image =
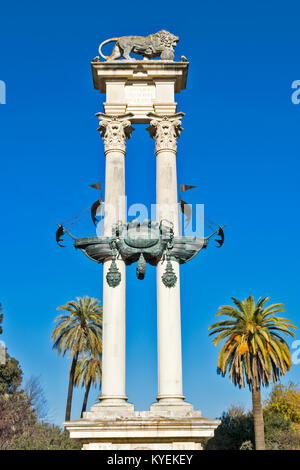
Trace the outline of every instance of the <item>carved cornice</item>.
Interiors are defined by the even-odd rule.
[[[155,139],[155,153],[157,154],[163,150],[170,150],[176,153],[177,151],[177,139],[183,129],[181,126],[181,119],[185,114],[181,112],[171,115],[159,115],[155,113],[148,113],[148,116],[151,118],[150,125],[147,129],[149,132],[151,137]]]
[[[121,152],[126,153],[126,139],[129,139],[131,137],[131,133],[134,129],[131,125],[130,118],[134,115],[131,113],[129,113],[122,115],[117,116],[104,114],[105,113],[97,113],[96,115],[99,119],[99,130],[101,137],[104,141],[104,148],[105,154],[110,151],[117,150]]]

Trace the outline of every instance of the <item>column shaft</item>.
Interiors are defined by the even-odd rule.
[[[110,287],[107,282],[106,276],[112,260],[108,259],[103,264],[103,342],[102,365],[102,393],[100,398],[102,405],[123,405],[127,399],[125,389],[125,340],[126,270],[123,260],[115,260],[121,275],[121,283],[115,287]],[[125,152],[126,138],[130,138],[131,127],[127,116],[115,118],[99,113],[100,123],[99,129],[104,140],[106,160],[105,195],[104,236],[112,236],[112,226],[119,221],[126,222],[125,177]]]
[[[174,287],[170,288],[165,286],[161,280],[165,269],[165,264],[159,263],[157,267],[157,325],[158,347],[158,393],[157,400],[161,403],[179,404],[183,402],[182,387],[182,368],[181,335],[180,287],[179,262],[172,261],[173,269],[177,277],[177,281]],[[178,237],[178,216],[177,183],[176,154],[177,145],[176,141],[181,129],[181,113],[175,116],[162,118],[154,117],[150,124],[150,135],[156,139],[156,157],[157,161],[156,190],[157,218],[159,222],[164,219],[173,223],[174,235]]]

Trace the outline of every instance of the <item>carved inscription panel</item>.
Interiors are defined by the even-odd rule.
[[[147,105],[152,105],[155,98],[155,85],[140,84],[138,85],[125,85],[125,99],[128,105],[142,105],[140,106]]]

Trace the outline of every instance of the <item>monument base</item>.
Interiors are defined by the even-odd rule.
[[[63,423],[71,438],[83,440],[83,450],[201,450],[205,440],[214,436],[214,431],[219,424],[218,420],[203,418],[200,411],[194,411],[192,405],[184,403],[181,410],[177,407],[157,404],[152,405],[149,411],[133,411],[132,407],[124,406],[123,413],[120,406],[114,412],[111,408],[98,404],[93,406],[90,412],[85,413],[82,419],[67,422]]]

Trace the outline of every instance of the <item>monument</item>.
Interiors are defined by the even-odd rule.
[[[83,439],[83,449],[112,450],[133,450],[141,449],[200,450],[205,439],[213,436],[219,421],[202,417],[201,412],[194,409],[192,404],[185,402],[182,385],[181,319],[180,304],[180,264],[187,262],[206,246],[209,239],[179,236],[176,162],[177,140],[182,130],[181,123],[184,113],[177,111],[175,94],[186,88],[189,63],[183,56],[179,62],[174,61],[174,50],[179,38],[163,30],[147,37],[136,36],[110,39],[101,44],[99,51],[103,61],[97,56],[91,63],[94,87],[106,96],[104,112],[98,113],[100,134],[104,142],[104,151],[106,160],[104,230],[103,236],[75,239],[75,247],[83,251],[90,259],[103,264],[103,331],[102,388],[99,400],[81,419],[63,423],[73,439]],[[125,382],[125,311],[126,265],[137,262],[137,279],[144,279],[147,264],[156,266],[157,276],[158,395],[148,411],[134,411],[134,405],[127,401]],[[126,221],[125,200],[125,166],[126,140],[130,138],[133,130],[132,124],[148,124],[147,130],[155,142],[156,168],[156,221],[146,220],[142,223]],[[103,56],[102,47],[110,41],[117,42],[110,57]],[[144,60],[134,60],[130,53],[141,54]]]

